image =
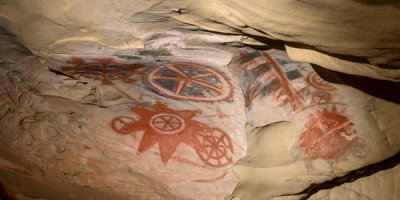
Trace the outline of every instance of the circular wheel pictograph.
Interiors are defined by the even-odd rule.
[[[145,66],[139,63],[131,64],[120,63],[114,62],[115,61],[111,58],[97,59],[93,59],[92,58],[93,62],[87,62],[80,58],[73,58],[67,62],[70,64],[73,64],[73,66],[62,66],[61,69],[64,72],[72,76],[77,76],[77,78],[84,77],[95,80],[101,80],[105,84],[113,84],[113,80],[120,80],[126,83],[134,83],[137,79],[130,77],[133,75],[143,75],[143,70],[137,70]]]
[[[331,85],[320,77],[317,73],[313,72],[309,74],[306,79],[309,84],[315,88],[324,91],[328,91],[337,89],[335,87]]]
[[[166,113],[161,113],[154,115],[150,120],[150,126],[154,129],[159,133],[162,134],[166,134],[168,135],[177,133],[181,131],[185,128],[185,124],[183,119],[178,116]]]
[[[331,98],[331,95],[329,93],[325,92],[317,92],[312,95],[312,102],[316,105],[324,104],[329,102]]]
[[[112,129],[121,134],[128,134],[132,132],[128,127],[128,126],[136,121],[134,118],[125,116],[121,116],[116,118],[115,118],[111,121],[111,125]]]
[[[145,79],[146,84],[158,94],[177,99],[184,100],[204,102],[210,102],[223,101],[229,99],[233,93],[232,86],[227,77],[222,73],[212,68],[192,63],[171,63],[156,67],[147,72]]]
[[[230,139],[226,133],[221,130],[217,128],[210,128],[204,130],[206,131],[198,132],[194,133],[194,138],[196,143],[195,148],[197,153],[203,162],[211,166],[216,167],[222,167],[231,164],[232,162],[233,147]]]

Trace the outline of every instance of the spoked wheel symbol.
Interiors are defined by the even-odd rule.
[[[195,148],[197,153],[203,162],[211,166],[216,167],[222,167],[228,165],[232,163],[232,159],[233,149],[231,141],[227,134],[221,130],[217,128],[213,128],[211,129],[206,129],[202,132],[198,132],[194,133],[194,138],[196,143]]]
[[[163,134],[174,134],[179,132],[183,130],[185,126],[184,121],[183,119],[178,116],[166,113],[160,113],[153,116],[152,117],[150,121],[150,126],[158,132],[158,133]]]
[[[171,64],[162,65],[152,69],[147,73],[145,78],[146,84],[159,94],[177,99],[193,101],[200,101],[209,102],[222,101],[228,99],[232,94],[232,86],[226,76],[220,72],[212,68],[192,63],[173,63]]]

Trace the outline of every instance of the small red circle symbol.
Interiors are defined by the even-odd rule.
[[[331,98],[331,95],[329,93],[325,92],[317,92],[312,95],[312,102],[316,105],[324,104],[329,102]]]
[[[128,126],[136,121],[134,118],[125,116],[115,117],[111,122],[111,125],[112,129],[121,134],[127,134],[131,133],[131,131],[128,127]]]
[[[147,72],[145,79],[147,85],[153,89],[156,93],[177,99],[183,100],[211,102],[219,101],[223,101],[231,97],[233,91],[232,86],[227,77],[220,72],[212,68],[192,63],[170,63],[172,64],[167,64],[156,67]]]
[[[154,115],[150,120],[150,126],[158,132],[158,133],[163,134],[174,134],[179,132],[183,130],[185,125],[183,119],[175,115],[170,114],[166,113],[161,113]]]
[[[320,77],[317,73],[313,72],[307,76],[306,80],[309,84],[315,88],[320,90],[325,91],[335,90],[336,88],[331,85]]]
[[[233,146],[230,139],[226,133],[221,130],[217,128],[208,128],[198,132],[194,133],[194,138],[196,143],[195,148],[197,153],[203,162],[204,162],[211,166],[216,167],[222,167],[232,163]]]

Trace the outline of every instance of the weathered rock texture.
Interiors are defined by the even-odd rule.
[[[17,198],[72,199],[151,199],[260,199],[283,198],[298,199],[310,196],[317,199],[328,193],[333,197],[345,187],[359,191],[357,184],[370,184],[375,176],[384,177],[384,172],[326,191],[308,193],[312,187],[343,177],[398,154],[400,149],[400,131],[399,82],[400,17],[399,4],[391,1],[246,1],[207,0],[203,1],[85,1],[68,0],[55,2],[17,0],[0,2],[0,59],[0,180],[4,188]],[[398,192],[394,181],[392,198],[397,198]],[[310,62],[336,71],[325,70],[305,62]],[[377,199],[386,197],[373,193]],[[396,173],[398,167],[388,170]]]
[[[228,35],[238,35],[233,41],[257,45],[262,45],[267,40],[283,40],[288,44],[317,50],[322,53],[335,56],[343,57],[353,63],[360,63],[357,68],[371,68],[363,65],[371,64],[382,69],[377,69],[378,77],[382,76],[394,80],[399,80],[400,24],[399,2],[394,0],[381,1],[371,0],[339,0],[319,1],[315,0],[295,1],[234,1],[228,0],[184,1],[163,1],[159,0],[143,1],[130,1],[126,0],[112,1],[86,1],[68,0],[52,2],[38,0],[32,1],[19,0],[15,1],[7,1],[3,0],[0,8],[1,24],[5,25],[24,40],[27,47],[36,54],[45,55],[59,51],[69,52],[81,46],[73,46],[76,42],[101,45],[117,48],[131,48],[144,47],[146,40],[160,33],[174,34],[173,30],[177,28],[184,30],[197,30],[201,29]],[[317,62],[327,68],[332,67],[332,61]],[[219,43],[232,42],[232,38],[220,38]],[[316,61],[305,56],[297,59],[311,62]],[[341,67],[347,73],[354,73],[354,70]],[[388,76],[383,74],[393,73]]]
[[[371,176],[365,177],[350,183],[346,183],[338,187],[333,188],[330,190],[323,190],[313,195],[308,199],[313,200],[337,200],[341,199],[345,200],[362,199],[382,199],[393,200],[398,199],[400,195],[399,187],[398,185],[400,181],[399,176],[400,172],[399,171],[400,166],[393,167],[394,168],[378,172],[378,173]]]
[[[25,174],[26,178],[39,181],[36,176],[58,177],[59,181],[64,181],[106,192],[110,192],[131,199],[220,199],[232,193],[238,181],[237,176],[231,170],[232,165],[246,153],[246,137],[244,129],[245,117],[240,89],[231,80],[226,68],[217,65],[213,67],[165,55],[161,60],[144,57],[140,58],[120,59],[117,55],[87,56],[76,57],[55,55],[47,59],[43,65],[37,57],[21,54],[15,63],[5,57],[2,66],[2,117],[0,122],[2,142],[12,149],[24,155],[25,159],[33,163],[39,168],[41,173],[37,174],[4,158],[3,168]]]

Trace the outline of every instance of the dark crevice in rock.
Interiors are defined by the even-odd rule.
[[[29,48],[25,46],[25,42],[18,36],[15,34],[9,31],[7,28],[0,26],[0,39],[2,43],[3,46],[9,45],[9,51],[17,51],[21,53],[21,55],[33,55]],[[0,55],[0,57],[3,56],[5,55]],[[1,22],[1,18],[0,16],[0,20]]]
[[[231,27],[230,28],[234,29],[239,33],[243,35],[253,39],[265,45],[256,45],[244,44],[247,46],[259,50],[265,50],[273,48],[281,50],[285,50],[285,44],[292,47],[305,49],[314,50],[320,52],[329,56],[351,62],[360,63],[370,64],[366,57],[362,57],[350,55],[332,53],[322,50],[323,46],[320,46],[320,48],[314,46],[296,42],[285,42],[281,40],[276,40],[261,36],[246,33],[241,30]],[[385,69],[400,69],[400,67],[396,65],[397,60],[389,60],[387,64],[380,64],[375,66]],[[261,30],[252,27],[248,27],[258,32],[267,36],[270,35],[269,34]],[[288,37],[295,37],[301,35],[289,35],[279,34]],[[221,33],[215,32],[218,34],[225,34]],[[392,66],[391,63],[395,63]],[[228,25],[222,24],[226,26]],[[397,48],[395,51],[397,52]]]
[[[284,43],[284,42],[280,40],[276,40],[270,39],[266,37],[258,36],[246,33],[242,33],[243,35],[253,39],[261,43],[266,44],[265,46],[257,45],[253,45],[245,44],[245,45],[258,50],[267,50],[272,48],[281,50],[285,50]]]
[[[78,80],[76,78],[72,76],[56,70],[49,68],[48,69],[48,70],[56,74],[57,75],[63,76],[73,79]]]
[[[258,50],[267,50],[272,48],[281,50],[285,50],[285,44],[292,47],[306,49],[314,50],[333,57],[352,62],[361,63],[369,63],[367,57],[352,56],[354,55],[336,54],[332,53],[319,49],[324,46],[320,46],[320,48],[314,46],[301,43],[297,42],[285,42],[281,40],[277,40],[266,37],[270,35],[269,34],[261,30],[246,25],[246,27],[250,28],[266,36],[265,37],[251,34],[244,32],[240,29],[235,28],[223,23],[214,20],[210,20],[211,22],[219,24],[228,27],[232,29],[238,33],[227,33],[215,31],[207,30],[201,30],[203,31],[212,33],[216,34],[227,35],[242,35],[253,39],[265,45],[256,45],[244,44],[244,45],[252,48]],[[388,65],[380,64],[379,63],[378,67],[389,69],[398,69],[398,66],[390,66],[390,60]],[[286,35],[280,34],[287,37],[299,36],[301,35]]]
[[[330,70],[325,68],[320,67],[316,65],[312,64],[312,66],[317,73],[325,80],[332,83],[348,85],[349,86],[362,91],[363,92],[373,96],[379,98],[395,103],[400,104],[400,82],[394,82],[383,80],[379,80],[367,77],[347,74]]]
[[[400,8],[400,2],[397,0],[351,0],[354,1],[365,4],[376,5],[391,5],[395,7]]]
[[[344,176],[335,178],[329,181],[324,182],[319,184],[312,184],[312,185],[296,195],[306,195],[301,198],[301,200],[305,200],[309,198],[314,194],[321,190],[330,189],[341,185],[345,183],[349,183],[364,177],[367,177],[384,170],[390,169],[400,164],[400,152],[398,152],[398,153],[391,157],[383,161],[355,170],[350,172]]]

